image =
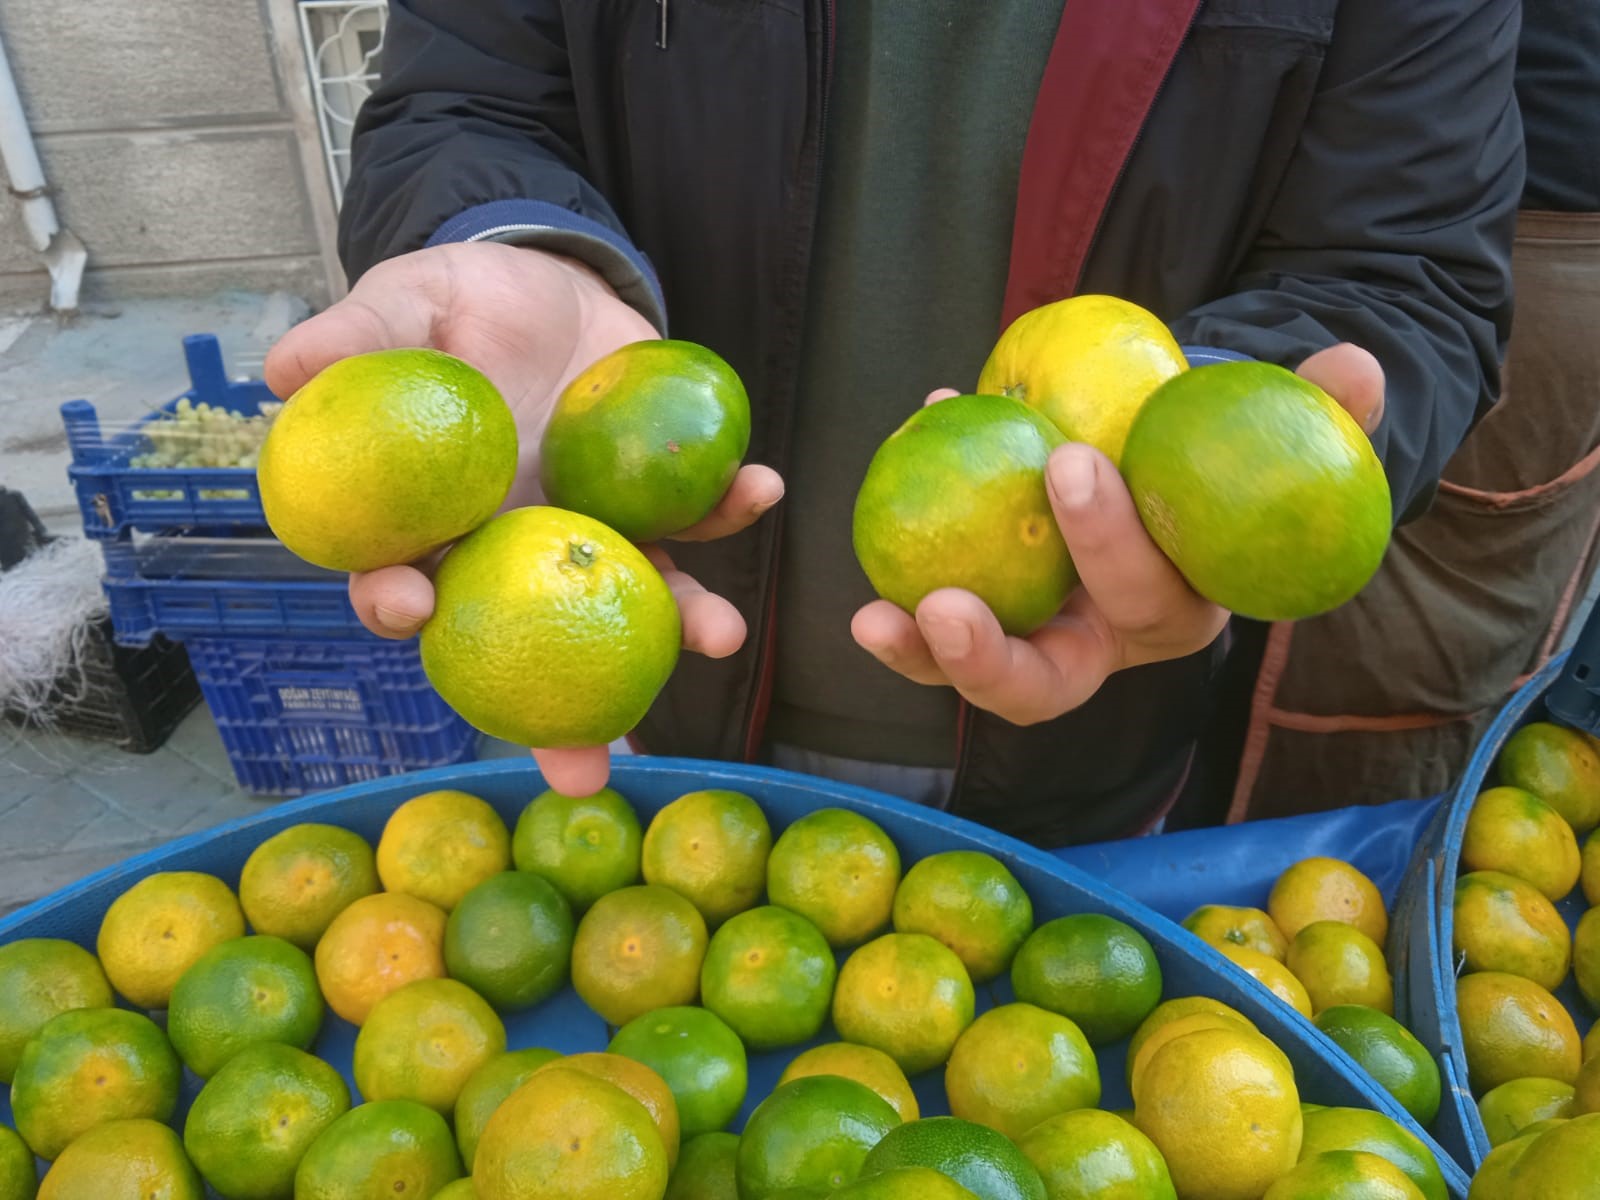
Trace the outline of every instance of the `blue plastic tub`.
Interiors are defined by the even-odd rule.
[[[1423,1140],[1438,1159],[1453,1197],[1464,1200],[1469,1179],[1429,1135],[1330,1041],[1227,960],[1155,912],[1049,854],[969,822],[873,792],[765,768],[665,759],[621,759],[614,765],[613,785],[635,805],[643,822],[681,793],[710,786],[741,790],[759,800],[776,832],[801,815],[822,806],[844,806],[871,816],[894,838],[905,862],[951,848],[982,849],[1003,860],[1030,892],[1038,922],[1073,912],[1111,914],[1140,930],[1153,944],[1162,968],[1167,995],[1204,994],[1223,1000],[1247,1014],[1292,1060],[1303,1097],[1319,1103],[1368,1107],[1386,1113]],[[263,810],[262,814],[189,837],[91,877],[0,922],[0,942],[31,936],[63,937],[92,948],[102,913],[113,899],[139,879],[161,870],[210,871],[234,885],[245,858],[262,839],[294,823],[314,820],[341,824],[375,842],[389,813],[402,801],[424,791],[446,787],[462,788],[489,800],[509,823],[544,786],[535,765],[511,761],[432,771],[359,785]],[[506,1022],[511,1045],[544,1045],[562,1051],[604,1048],[610,1031],[569,989],[527,1013],[512,1015]],[[740,1121],[771,1088],[786,1063],[803,1047],[751,1056],[751,1088]],[[348,1074],[355,1029],[331,1015],[315,1048]],[[1105,1047],[1099,1055],[1107,1107],[1126,1105],[1128,1097],[1123,1075],[1124,1044]],[[925,1114],[946,1113],[941,1072],[934,1070],[912,1080]],[[1011,999],[1004,978],[979,991],[979,1010]],[[188,1078],[178,1123],[198,1085]],[[9,1120],[9,1107],[0,1099],[0,1120]],[[836,1037],[829,1027],[817,1041]]]
[[[1203,902],[1263,908],[1274,881],[1293,861],[1324,854],[1350,862],[1376,883],[1390,911],[1390,930],[1385,951],[1394,982],[1396,1014],[1432,1052],[1441,1074],[1441,1107],[1430,1132],[1461,1164],[1476,1163],[1465,1128],[1469,1112],[1475,1121],[1476,1110],[1457,1059],[1441,1051],[1437,1004],[1418,1006],[1408,1000],[1415,987],[1431,992],[1438,955],[1438,910],[1433,889],[1411,885],[1420,871],[1432,878],[1433,866],[1424,853],[1420,868],[1413,857],[1413,847],[1436,844],[1451,806],[1437,797],[1207,829],[1057,850],[1055,854],[1177,922]]]
[[[198,333],[182,339],[191,386],[132,429],[106,437],[93,405],[83,399],[69,401],[60,407],[73,460],[67,471],[76,491],[86,536],[110,540],[134,529],[151,532],[178,525],[220,530],[266,527],[254,471],[246,468],[147,469],[130,466],[130,460],[151,448],[142,427],[166,418],[184,398],[246,415],[258,415],[262,404],[277,399],[261,380],[229,380],[215,336]]]
[[[1508,701],[1478,743],[1460,780],[1419,843],[1401,891],[1400,908],[1407,926],[1408,966],[1404,990],[1396,989],[1397,1016],[1439,1057],[1448,1073],[1449,1095],[1435,1132],[1457,1161],[1474,1170],[1491,1148],[1471,1092],[1455,1000],[1456,967],[1453,949],[1453,896],[1466,824],[1476,797],[1489,786],[1495,761],[1508,738],[1525,724],[1558,719],[1546,708],[1547,697],[1561,678],[1569,657],[1563,654],[1545,665]],[[1592,1024],[1592,1018],[1570,977],[1555,994],[1571,1012],[1581,1034]],[[1576,891],[1557,906],[1572,927],[1587,908],[1581,891]]]

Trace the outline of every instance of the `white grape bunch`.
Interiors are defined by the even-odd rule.
[[[282,404],[278,402],[263,403],[259,415],[245,415],[203,402],[195,406],[186,396],[178,402],[173,412],[143,426],[142,431],[150,446],[149,451],[130,457],[129,466],[138,469],[232,468],[254,469],[260,448]]]

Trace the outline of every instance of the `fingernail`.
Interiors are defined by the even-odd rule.
[[[375,606],[374,613],[379,623],[389,630],[396,633],[408,633],[420,626],[421,622],[412,616],[393,609],[380,606]]]
[[[1053,459],[1050,479],[1057,498],[1064,508],[1080,509],[1088,506],[1092,500],[1095,487],[1095,464],[1090,454],[1074,451],[1058,455]]]
[[[935,617],[926,619],[923,630],[925,637],[936,656],[946,659],[954,659],[966,656],[972,648],[972,633],[969,625],[960,620],[944,617]]]
[[[750,507],[750,513],[754,516],[759,516],[776,506],[778,502],[783,498],[781,492],[780,495],[758,501]]]

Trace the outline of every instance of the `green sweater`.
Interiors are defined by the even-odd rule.
[[[1021,156],[1035,96],[1061,15],[1062,0],[918,0],[839,0],[818,219],[791,465],[787,478],[785,543],[778,584],[776,672],[768,738],[775,742],[867,761],[930,766],[952,764],[958,698],[952,689],[917,686],[888,670],[855,644],[848,629],[854,611],[875,597],[850,547],[854,498],[874,450],[938,386],[970,391],[998,334]]]

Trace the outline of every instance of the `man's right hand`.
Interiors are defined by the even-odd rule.
[[[539,250],[491,243],[434,246],[383,262],[366,273],[344,299],[290,330],[272,349],[265,362],[265,380],[276,396],[286,399],[325,367],[345,357],[383,349],[427,346],[459,357],[483,372],[506,399],[516,419],[520,445],[518,473],[505,508],[543,502],[538,488],[538,449],[554,403],[567,382],[593,362],[624,345],[659,336],[647,320],[619,298],[596,272],[573,260]],[[433,612],[434,596],[427,563],[394,565],[350,577],[351,601],[364,626],[390,639],[412,637]],[[645,548],[679,600],[685,649],[717,658],[734,653],[744,641],[745,623],[735,608],[676,570],[659,545]],[[696,527],[676,536],[681,540],[708,540],[745,529],[783,496],[783,481],[770,467],[743,466],[717,508]],[[605,746],[576,750],[534,750],[551,787],[568,794],[587,795],[606,785],[609,761]]]

